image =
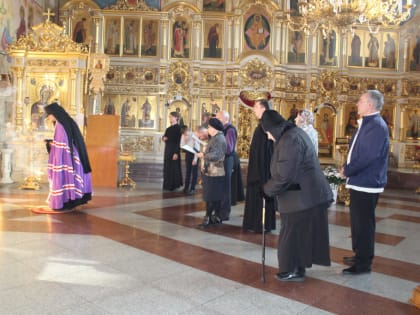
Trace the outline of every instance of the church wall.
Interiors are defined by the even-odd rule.
[[[161,160],[163,148],[159,138],[168,124],[167,114],[178,107],[182,110],[185,124],[194,127],[199,125],[203,112],[218,109],[228,110],[234,123],[241,126],[245,122],[252,121],[251,126],[257,125],[250,109],[237,98],[241,91],[270,91],[274,108],[287,118],[296,109],[310,108],[316,112],[315,124],[320,134],[320,157],[322,161],[339,163],[341,157],[336,147],[336,139],[351,137],[352,128],[350,119],[358,98],[365,89],[376,88],[385,94],[385,105],[382,113],[389,125],[394,152],[400,167],[408,166],[413,163],[401,150],[418,141],[417,134],[413,136],[407,124],[420,104],[416,81],[419,75],[414,55],[418,33],[410,29],[411,21],[403,28],[382,29],[379,33],[371,35],[366,27],[360,26],[352,33],[343,33],[337,29],[332,29],[325,39],[319,34],[308,35],[288,28],[284,19],[285,10],[294,6],[286,1],[246,1],[224,2],[219,9],[215,7],[216,1],[206,3],[199,1],[162,1],[160,10],[134,3],[128,4],[118,2],[99,11],[102,44],[97,48],[111,56],[111,66],[106,83],[103,100],[113,100],[116,113],[120,114],[126,97],[131,98],[132,107],[129,115],[129,125],[121,125],[122,140],[137,144],[131,146],[138,157]],[[248,127],[240,131],[239,152],[243,159],[247,159]],[[151,98],[152,107],[147,128],[143,122],[142,101]],[[211,46],[211,38],[219,38],[219,44]],[[146,147],[139,144],[144,137],[149,138]]]
[[[325,38],[320,34],[308,34],[288,28],[285,18],[286,12],[296,3],[283,0],[273,1],[113,1],[71,0],[60,7],[58,20],[74,40],[80,40],[90,48],[91,53],[106,53],[111,59],[103,91],[95,97],[85,95],[83,104],[88,114],[120,114],[120,146],[134,153],[139,164],[143,161],[161,163],[164,145],[160,138],[168,124],[168,113],[179,108],[185,124],[193,128],[199,125],[204,113],[227,109],[239,132],[238,151],[242,160],[247,160],[250,137],[257,122],[250,107],[238,96],[245,91],[250,99],[268,91],[272,106],[288,119],[296,110],[307,108],[315,112],[315,125],[320,135],[320,160],[324,163],[341,163],[343,156],[341,148],[351,136],[354,125],[354,108],[361,93],[367,89],[378,89],[385,95],[385,105],[382,114],[390,127],[391,149],[397,167],[412,167],[415,161],[415,145],[419,145],[420,133],[413,127],[420,112],[420,60],[415,59],[420,52],[420,30],[414,26],[420,22],[419,9],[413,19],[400,28],[381,29],[379,33],[371,35],[366,27],[360,26],[352,33],[344,33],[334,28]],[[84,35],[77,37],[78,23],[84,19]],[[395,45],[393,53],[387,52]],[[369,47],[377,47],[376,53]]]

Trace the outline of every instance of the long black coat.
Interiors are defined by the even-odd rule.
[[[277,210],[281,213],[299,212],[322,205],[331,203],[333,200],[333,194],[322,170],[313,145],[309,137],[302,129],[295,127],[291,127],[287,124],[282,124],[281,127],[276,128],[273,135],[276,140],[271,163],[271,178],[264,186],[264,192],[269,196],[276,197],[277,201]]]
[[[247,179],[247,184],[243,224],[243,229],[258,232],[262,232],[262,218],[263,196],[263,185],[270,179],[270,164],[273,151],[273,145],[272,141],[268,139],[261,126],[260,123],[256,128],[253,135],[250,146]],[[274,198],[267,198],[265,206],[265,230],[269,231],[275,229],[275,205]]]
[[[174,190],[178,188],[183,185],[181,166],[180,147],[181,129],[178,123],[167,128],[164,135],[167,139],[165,143],[164,157],[163,184],[163,189],[168,190]],[[173,160],[173,156],[175,153],[179,155],[177,160]]]
[[[313,144],[305,131],[292,125],[288,122],[284,122],[274,129],[270,131],[276,140],[271,163],[271,178],[264,186],[264,190],[267,195],[276,197],[277,203],[277,208],[280,213],[281,223],[278,245],[278,261],[280,271],[293,271],[299,267],[303,268],[310,267],[314,264],[330,266],[328,221],[327,208],[333,199],[332,191],[321,169]]]

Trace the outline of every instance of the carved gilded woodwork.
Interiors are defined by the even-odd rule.
[[[72,53],[87,53],[87,49],[85,45],[79,44],[75,42],[63,31],[65,29],[53,23],[48,19],[43,23],[33,27],[33,32],[25,36],[20,37],[18,41],[11,44],[8,48],[9,52],[25,51],[28,52],[51,52],[55,53],[59,52]]]
[[[133,3],[133,1],[123,0],[117,0],[115,4],[109,6],[105,9],[116,10],[139,11],[157,11],[157,9],[152,7],[150,7],[146,4],[144,0],[138,0]]]
[[[271,85],[272,77],[273,75],[271,67],[264,62],[257,58],[256,58],[246,63],[241,69],[240,71],[241,87],[251,87],[257,89],[267,87]]]
[[[201,75],[201,87],[204,88],[223,88],[224,80],[224,74],[222,71],[206,70],[202,70]]]
[[[135,152],[154,152],[154,136],[138,135],[128,135],[126,136],[122,136],[121,139],[121,145],[123,146],[124,150],[124,151]]]
[[[255,128],[257,124],[257,120],[251,108],[241,105],[239,108],[238,121],[236,125],[238,132],[237,147],[237,151],[238,155],[241,159],[244,158],[248,158],[249,154],[249,149],[252,138],[253,133]]]
[[[169,90],[169,94],[175,95],[176,94],[189,94],[189,86],[191,79],[190,72],[190,68],[189,64],[182,62],[178,61],[171,64],[169,68],[168,76]]]
[[[289,93],[292,92],[305,92],[306,90],[306,81],[304,75],[290,74],[288,74],[286,79],[287,81],[287,90]]]

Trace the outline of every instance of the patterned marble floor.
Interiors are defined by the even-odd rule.
[[[185,196],[179,192],[162,192],[159,184],[138,183],[136,190],[97,188],[92,202],[71,213],[52,215],[32,213],[31,208],[44,205],[48,186],[43,184],[41,191],[19,190],[17,184],[0,185],[0,314],[257,314],[420,314],[420,310],[408,302],[415,287],[420,284],[420,196],[410,191],[388,190],[381,196],[377,211],[376,256],[372,273],[358,276],[342,276],[342,256],[351,254],[348,208],[341,205],[332,206],[329,211],[330,245],[333,263],[331,267],[315,266],[307,271],[307,277],[304,283],[283,283],[273,279],[277,269],[276,247],[278,230],[266,236],[266,283],[261,282],[261,235],[245,232],[241,229],[243,202],[233,207],[231,221],[206,229],[197,228],[204,215],[200,192],[194,196]]]

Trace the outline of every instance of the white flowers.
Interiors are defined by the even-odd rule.
[[[340,173],[338,169],[332,166],[326,166],[323,171],[326,178],[329,183],[335,186],[337,186],[345,181],[345,179]]]

